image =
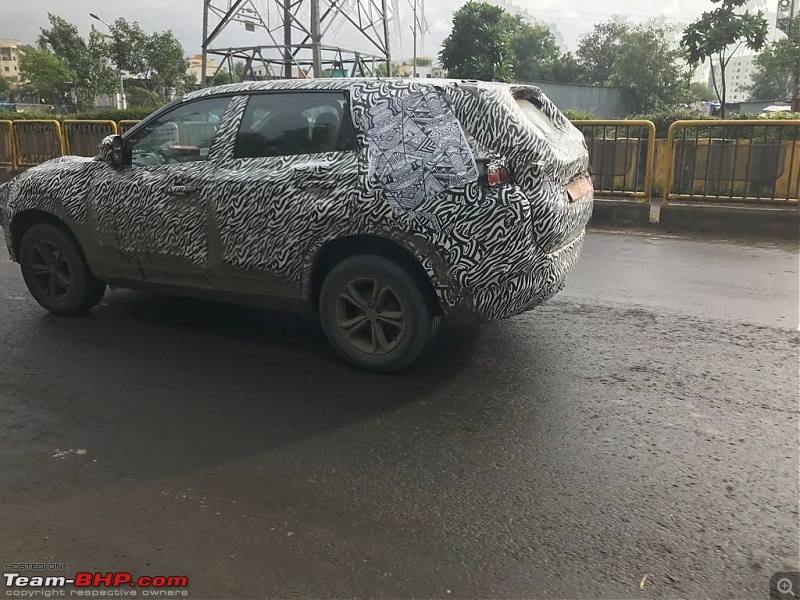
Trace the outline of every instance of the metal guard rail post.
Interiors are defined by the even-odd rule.
[[[74,129],[79,131],[83,129],[83,135],[88,136],[94,134],[99,137],[98,143],[104,137],[108,135],[116,135],[118,131],[117,123],[112,120],[73,120],[63,120],[63,134],[64,138],[65,154],[69,155],[73,153],[70,141],[70,132]],[[92,156],[96,154],[96,148],[93,148]],[[92,131],[91,129],[93,125],[98,130]],[[106,128],[106,131],[98,131],[102,128]],[[89,131],[84,130],[89,129]]]
[[[728,120],[681,120],[673,122],[669,129],[667,141],[668,162],[666,169],[663,196],[664,204],[673,199],[717,200],[722,199],[747,202],[796,202],[800,186],[800,119],[750,119]],[[776,154],[771,196],[761,195],[760,190],[756,196],[750,196],[753,151],[761,137],[754,135],[756,129],[764,128],[762,153],[768,146],[768,130],[792,127],[797,128],[793,138],[785,139],[781,134],[775,149]],[[690,128],[697,130],[694,140],[695,156],[692,162],[691,181],[693,188],[697,180],[703,182],[703,194],[685,194],[680,190],[673,194],[678,141],[675,132],[683,130],[682,143],[681,168],[686,158],[687,132]],[[712,138],[713,129],[723,130],[742,127],[751,127],[751,136]],[[722,178],[725,142],[734,141],[730,177],[727,181]],[[695,177],[697,168],[700,141],[708,148],[706,155],[705,175],[699,180]],[[714,140],[723,141],[718,147],[720,152],[717,178],[710,178],[712,158],[712,148]],[[718,187],[722,181],[730,184],[729,194],[721,194],[718,188],[716,194],[708,195],[709,181],[716,181]],[[736,158],[746,152],[747,162],[743,179],[736,178],[738,164]],[[740,196],[734,195],[735,183],[744,181],[744,193]],[[791,150],[781,163],[781,148],[791,141]],[[785,180],[785,198],[778,196],[778,182]],[[709,128],[708,136],[700,137],[699,129]],[[680,175],[683,184],[683,168]],[[740,151],[740,145],[747,148]]]
[[[66,155],[66,149],[61,127],[60,123],[56,120],[36,119],[30,120],[17,120],[12,122],[12,136],[14,143],[15,160],[17,167],[25,167],[34,166],[45,161],[29,162],[24,161],[24,157],[21,146],[21,137],[16,129],[23,129],[31,125],[47,125],[51,126],[58,145],[57,153],[49,153],[47,160],[60,157]]]
[[[620,128],[626,128],[629,135],[631,128],[647,129],[647,142],[645,164],[645,173],[643,185],[643,190],[610,190],[596,189],[596,194],[633,196],[639,198],[645,198],[648,202],[651,198],[654,175],[656,128],[653,122],[646,120],[573,120],[572,124],[584,133],[583,127],[603,127],[603,135],[605,139],[605,128],[610,127],[615,127],[614,142],[619,140],[618,133]],[[627,153],[626,151],[625,165],[627,169]],[[634,186],[637,182],[635,177]],[[623,177],[628,177],[626,173]]]
[[[13,127],[13,122],[10,120],[0,120],[0,136],[4,136],[5,140],[4,148],[5,148],[8,160],[3,160],[3,156],[0,154],[0,167],[9,167],[13,170],[15,170],[17,166]]]

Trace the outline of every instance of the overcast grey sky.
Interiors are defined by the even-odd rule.
[[[201,40],[202,0],[0,0],[0,38],[17,38],[27,43],[34,43],[40,27],[47,23],[47,12],[54,12],[73,22],[85,33],[93,22],[87,14],[95,12],[108,22],[120,16],[137,21],[147,30],[171,29],[184,45],[187,54],[199,53]],[[577,38],[592,28],[592,24],[614,14],[626,15],[632,20],[641,21],[653,18],[677,25],[684,25],[712,6],[710,0],[607,0],[603,2],[590,2],[586,0],[513,0],[515,4],[539,20],[552,24],[558,29],[565,46],[574,48]],[[425,0],[425,7],[430,30],[424,37],[424,55],[434,56],[442,40],[450,31],[452,12],[463,4],[465,0]],[[402,40],[394,40],[392,53],[395,58],[411,56],[411,41],[409,0],[399,0]],[[244,45],[269,43],[263,34],[248,33],[240,29],[231,33],[227,42]],[[755,5],[765,2],[776,4],[778,0],[752,0]]]

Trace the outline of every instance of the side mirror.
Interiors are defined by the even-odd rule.
[[[123,164],[123,155],[124,143],[122,137],[119,135],[111,135],[104,138],[99,145],[99,151],[100,159],[114,166],[119,166]]]

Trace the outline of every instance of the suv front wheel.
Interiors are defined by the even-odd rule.
[[[419,285],[405,269],[389,259],[375,255],[358,255],[346,259],[334,267],[325,279],[320,295],[320,313],[323,328],[328,339],[339,355],[355,367],[370,371],[386,373],[399,371],[409,366],[417,359],[436,332],[441,317],[432,315],[424,294]]]
[[[50,224],[40,223],[33,226],[25,232],[20,245],[19,260],[23,278],[31,294],[40,305],[52,313],[64,315],[72,315],[84,313],[100,302],[106,290],[106,284],[98,280],[90,270],[79,247],[68,234],[61,229]]]

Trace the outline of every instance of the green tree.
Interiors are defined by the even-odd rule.
[[[551,79],[553,82],[569,84],[581,84],[585,79],[585,74],[584,70],[579,64],[575,56],[571,52],[567,52],[560,55],[554,62],[552,66]]]
[[[548,81],[552,80],[554,65],[559,57],[559,50],[554,37],[548,26],[528,23],[518,16],[508,18],[512,26],[512,33],[510,43],[513,56],[513,71],[515,80],[522,81]]]
[[[49,29],[42,28],[38,40],[39,48],[48,51],[57,57],[64,60],[74,74],[70,91],[78,108],[84,110],[92,106],[97,95],[111,93],[117,89],[119,78],[103,58],[103,38],[94,30],[87,41],[83,39],[75,25],[56,15],[48,13]]]
[[[230,84],[232,80],[229,72],[225,69],[221,69],[213,76],[212,84],[215,86]]]
[[[451,77],[495,81],[511,81],[514,56],[511,45],[508,14],[501,8],[484,2],[469,1],[453,15],[453,29],[444,41],[439,56],[441,64],[447,69]]]
[[[149,91],[143,88],[136,86],[129,86],[126,91],[126,95],[128,108],[143,108],[154,109],[164,104],[158,93]]]
[[[683,60],[684,55],[681,49],[673,46],[670,40],[671,34],[670,30],[655,23],[628,28],[622,36],[608,82],[621,89],[628,110],[637,113],[646,113],[660,111],[687,100],[690,72]]]
[[[237,83],[244,81],[246,76],[247,66],[246,62],[242,61],[236,61],[233,66],[233,72],[232,81]]]
[[[690,101],[695,102],[699,101],[708,102],[715,100],[715,93],[704,83],[695,81],[695,82],[690,83],[688,91]]]
[[[125,71],[140,80],[141,85],[151,92],[157,92],[163,99],[181,93],[192,87],[191,77],[187,76],[188,62],[185,57],[183,47],[171,31],[148,33],[143,30],[137,22],[130,22],[120,17],[111,25],[112,35],[106,38],[106,53],[119,70]]]
[[[631,27],[622,16],[613,16],[607,21],[595,24],[591,32],[580,38],[576,55],[577,63],[582,71],[582,83],[593,85],[606,85],[610,79],[615,62],[619,54],[622,42]]]
[[[46,49],[29,46],[25,46],[20,49],[19,67],[21,80],[25,82],[24,87],[24,93],[36,96],[38,100],[50,104],[61,104],[68,103],[69,94],[73,87],[77,76],[66,59],[55,55]]]
[[[789,99],[793,97],[795,90],[794,80],[800,70],[800,16],[793,19],[790,23],[787,37],[774,42],[766,46],[756,59],[756,69],[750,89],[750,99],[755,101],[764,100]]]
[[[718,6],[714,10],[703,12],[700,18],[689,25],[684,31],[682,42],[688,53],[688,62],[693,66],[708,59],[710,63],[714,90],[721,105],[721,117],[725,118],[727,93],[726,68],[732,56],[743,45],[754,52],[762,49],[767,39],[768,25],[761,12],[753,14],[746,10],[741,13],[736,11],[746,4],[747,0],[710,0]],[[719,85],[715,75],[720,72]]]
[[[418,57],[416,60],[417,66],[428,67],[432,66],[432,60],[431,58],[423,57]]]
[[[6,78],[0,75],[0,99],[8,99],[10,95],[11,89],[10,83],[8,82]]]

